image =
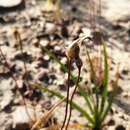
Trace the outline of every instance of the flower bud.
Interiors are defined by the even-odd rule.
[[[67,48],[66,55],[69,60],[71,60],[75,59],[79,57],[79,53],[80,49],[78,44],[72,44]]]
[[[79,44],[80,46],[85,39],[91,40],[91,38],[87,36],[83,36],[85,37],[79,38],[71,43],[68,47],[66,51],[66,55],[69,60],[78,59],[79,59],[79,55],[80,49]]]
[[[76,64],[77,68],[81,69],[79,68],[81,68],[83,64],[81,59],[79,58],[77,59],[75,59]]]

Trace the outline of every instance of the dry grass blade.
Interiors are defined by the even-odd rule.
[[[49,119],[52,115],[52,114],[56,109],[56,108],[62,104],[65,100],[67,98],[64,98],[57,103],[48,111],[42,114],[44,115],[38,120],[36,122],[32,127],[31,130],[35,130],[42,126],[43,126],[47,123]]]

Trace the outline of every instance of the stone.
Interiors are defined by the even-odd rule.
[[[0,0],[0,7],[8,8],[12,7],[17,6],[22,3],[23,0]]]
[[[55,33],[56,31],[56,25],[52,23],[48,23],[50,22],[46,23],[45,27],[45,31],[47,34],[51,34],[50,35]]]

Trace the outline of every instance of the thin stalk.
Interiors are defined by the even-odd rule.
[[[62,127],[61,126],[61,130],[63,130],[64,127],[66,122],[68,113],[69,102],[69,98],[70,84],[70,78],[71,64],[71,59],[68,59],[68,81],[67,85],[68,83],[67,88],[67,96],[66,105],[65,112],[65,116]]]
[[[99,15],[101,18],[102,10],[102,2],[103,1],[99,0]]]
[[[89,61],[90,67],[91,71],[90,69],[92,76],[93,74],[94,84],[96,84],[96,76],[92,62],[91,58],[90,57],[89,53],[87,49],[87,46],[85,46],[86,48],[87,56]],[[94,98],[92,91],[91,90],[91,94],[92,96],[91,95],[94,105],[95,106],[96,106]]]
[[[95,2],[94,0],[90,0],[90,4],[91,8],[92,11],[90,16],[91,18],[90,22],[91,20],[91,27],[93,31],[96,29],[96,25],[95,22],[96,24],[96,20],[95,13],[96,9],[95,5],[96,7]]]
[[[65,130],[67,130],[70,120],[72,113],[72,101],[77,88],[79,83],[81,70],[81,66],[79,69],[78,67],[78,76],[77,80],[76,85],[70,99],[70,110],[68,119],[67,124]]]
[[[107,55],[106,46],[103,42],[103,49],[104,53],[103,51],[104,55],[104,73],[103,86],[103,92],[101,96],[102,96],[101,99],[102,99],[101,102],[101,108],[100,112],[102,115],[105,105],[106,100],[107,102],[108,88],[108,80],[109,76],[108,63],[107,58],[108,56]]]
[[[22,55],[24,55],[23,46],[21,38],[20,33],[16,30],[14,33],[15,38],[20,47],[20,52],[21,50]],[[26,78],[27,72],[27,67],[25,61],[23,59],[24,69],[25,72],[24,73]]]

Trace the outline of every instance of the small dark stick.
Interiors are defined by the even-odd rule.
[[[20,34],[16,29],[14,32],[14,36],[17,42],[18,45],[19,43],[21,54],[22,52],[22,56],[24,54],[22,41],[21,38]],[[26,78],[27,70],[27,69],[25,61],[23,61],[24,66],[25,76]]]
[[[65,116],[62,127],[61,126],[61,130],[63,130],[64,127],[66,122],[68,113],[69,99],[69,95],[70,87],[69,89],[70,85],[70,77],[71,63],[71,59],[68,59],[68,79],[67,92],[67,96],[66,103]]]

